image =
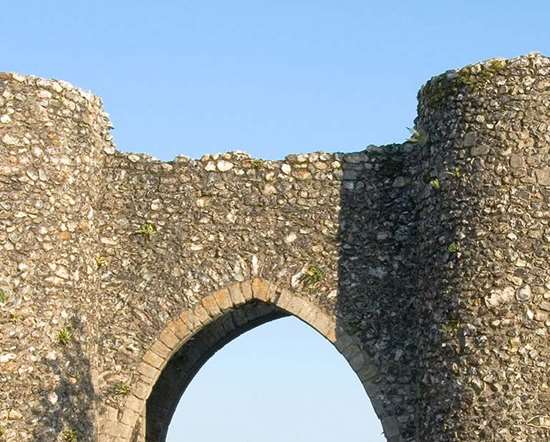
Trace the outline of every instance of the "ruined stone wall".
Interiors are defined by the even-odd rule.
[[[204,339],[189,313],[206,306],[212,298],[225,310],[218,291],[245,293],[248,281],[267,281],[277,314],[293,314],[313,324],[322,314],[335,330],[323,333],[347,357],[371,398],[389,441],[540,441],[550,437],[548,330],[550,305],[550,208],[550,60],[537,54],[508,61],[492,61],[435,77],[420,92],[416,132],[410,142],[348,154],[316,153],[290,156],[280,161],[261,161],[240,153],[205,156],[200,161],[179,157],[170,163],[115,151],[99,100],[64,83],[8,74],[0,76],[0,249],[4,265],[0,270],[0,438],[10,441],[41,440],[118,441],[143,440],[147,398],[159,397],[160,374],[177,368],[180,359],[193,352],[182,333],[165,331],[178,321],[199,341]],[[250,308],[242,310],[252,320],[236,331],[220,325],[215,346],[256,323]],[[281,301],[287,294],[316,312],[292,309]],[[234,326],[240,307],[234,301],[227,306]],[[349,351],[351,338],[360,350]]]
[[[0,77],[0,254],[2,262],[0,269],[1,308],[0,327],[0,426],[6,440],[55,440],[65,427],[82,427],[94,438],[95,404],[92,381],[96,331],[94,322],[99,278],[94,261],[97,245],[97,199],[102,183],[104,150],[109,144],[109,128],[99,100],[64,83],[2,73]]]
[[[426,172],[441,183],[437,191],[420,199],[418,207],[418,257],[421,264],[418,279],[419,308],[418,373],[419,402],[417,436],[421,440],[447,440],[453,433],[458,440],[532,441],[549,439],[549,387],[550,361],[548,332],[550,304],[550,63],[548,58],[533,56],[506,61],[495,60],[435,78],[421,90],[417,124],[425,133],[430,145],[423,157]],[[437,403],[426,398],[439,397]]]

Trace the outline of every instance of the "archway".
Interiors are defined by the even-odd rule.
[[[257,441],[268,442],[332,442],[337,441],[386,442],[380,422],[360,381],[337,349],[311,327],[292,315],[266,323],[248,331],[227,344],[217,352],[202,366],[181,397],[169,426],[166,442],[204,442],[208,441],[247,442]]]
[[[144,356],[138,369],[139,379],[133,385],[125,406],[115,427],[119,435],[118,440],[128,442],[160,442],[165,440],[170,421],[181,396],[199,369],[216,351],[241,334],[257,326],[281,317],[292,315],[310,325],[335,346],[348,362],[361,381],[382,424],[388,442],[399,442],[398,427],[393,416],[385,415],[376,382],[378,372],[361,349],[357,339],[345,333],[329,315],[311,302],[288,291],[277,287],[259,278],[249,281],[233,284],[206,297],[191,309],[184,311],[174,320],[168,324]]]

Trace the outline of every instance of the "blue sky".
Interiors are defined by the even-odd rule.
[[[122,150],[145,151],[165,160],[180,154],[191,156],[240,148],[263,158],[278,158],[292,152],[319,150],[356,151],[372,143],[377,144],[404,140],[415,114],[417,88],[433,75],[474,61],[497,56],[513,56],[536,50],[550,54],[549,1],[395,1],[257,0],[207,1],[125,1],[27,0],[2,4],[0,51],[3,69],[64,79],[101,95],[113,121],[115,141]]]
[[[462,1],[274,0],[190,1],[28,0],[3,4],[0,16],[0,69],[63,79],[101,96],[115,126],[114,136],[120,150],[146,152],[168,161],[178,154],[194,157],[238,148],[267,159],[282,158],[288,153],[318,150],[339,151],[359,150],[370,144],[397,142],[406,138],[415,115],[417,90],[428,78],[446,70],[488,58],[515,56],[536,50],[550,55],[550,1]],[[179,414],[170,441],[207,442],[220,439],[215,435],[206,436],[199,429],[212,426],[204,411],[217,406],[229,411],[251,409],[243,418],[253,431],[256,412],[276,423],[282,412],[296,405],[304,420],[296,421],[275,440],[282,442],[336,440],[326,425],[348,429],[358,442],[374,442],[375,426],[355,412],[365,409],[365,398],[353,374],[330,347],[303,324],[282,320],[250,332],[216,355],[195,380],[185,399],[185,412]],[[224,441],[245,441],[235,429],[223,431]],[[191,437],[188,431],[193,424],[200,432]],[[325,418],[327,410],[334,411],[334,419]],[[229,384],[227,373],[234,374]]]
[[[297,319],[291,317],[274,321],[252,330],[228,344],[204,365],[184,394],[170,428],[168,442],[330,442],[345,441],[384,442],[381,425],[377,418],[359,380],[337,350],[317,332]]]

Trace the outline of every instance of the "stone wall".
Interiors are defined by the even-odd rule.
[[[419,299],[418,382],[419,398],[417,436],[420,440],[447,440],[449,434],[456,434],[459,440],[531,441],[549,439],[549,387],[550,361],[548,332],[550,304],[550,64],[548,58],[533,56],[507,61],[495,60],[435,78],[420,92],[418,123],[430,141],[422,161],[430,175],[438,178],[441,184],[435,195],[420,200],[418,206],[418,256],[421,264],[418,280]],[[437,403],[425,399],[439,396]]]
[[[163,441],[175,404],[198,369],[219,347],[252,327],[290,313],[313,326],[340,350],[364,385],[390,441],[540,441],[550,438],[549,344],[550,310],[550,118],[550,59],[536,54],[510,60],[494,60],[434,77],[419,92],[419,113],[413,138],[404,144],[368,148],[355,154],[317,153],[290,156],[280,161],[257,160],[238,152],[165,162],[115,151],[109,133],[110,125],[98,99],[61,82],[8,74],[0,74],[0,248],[4,264],[0,269],[0,436],[7,441]]]

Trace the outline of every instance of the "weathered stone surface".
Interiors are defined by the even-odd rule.
[[[432,79],[420,92],[417,124],[425,133],[430,145],[430,152],[424,151],[418,164],[424,164],[429,174],[441,178],[441,190],[435,197],[423,199],[417,208],[417,256],[424,264],[418,275],[414,314],[420,321],[417,335],[419,418],[416,433],[417,441],[459,441],[533,441],[550,439],[550,429],[542,425],[520,424],[537,421],[537,416],[549,416],[549,406],[539,398],[548,392],[549,346],[548,325],[535,321],[542,313],[541,302],[549,276],[550,225],[549,188],[543,171],[550,161],[549,99],[548,95],[550,60],[538,54],[510,60],[493,60]],[[435,404],[422,398],[447,398]],[[470,156],[463,148],[470,147]]]
[[[550,60],[537,54],[504,61],[491,61],[435,77],[420,90],[415,143],[375,147],[356,153],[314,153],[288,156],[284,161],[258,161],[240,152],[204,156],[199,161],[181,157],[167,164],[143,155],[118,153],[111,142],[110,125],[98,99],[63,82],[0,73],[0,117],[0,144],[0,340],[0,426],[7,441],[57,440],[65,430],[75,431],[81,441],[142,441],[146,430],[151,441],[166,430],[173,408],[196,370],[219,346],[252,327],[292,312],[333,341],[358,374],[370,395],[390,441],[540,441],[549,439],[549,329],[550,273],[549,266]]]

